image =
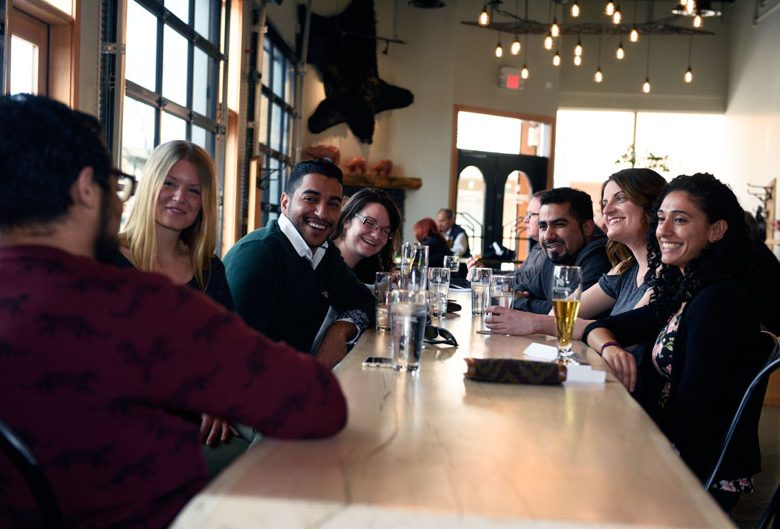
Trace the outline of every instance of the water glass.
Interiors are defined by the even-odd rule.
[[[377,272],[374,285],[374,292],[377,299],[376,312],[376,332],[390,332],[390,327],[387,295],[392,287],[391,272]]]
[[[472,299],[472,315],[484,315],[490,303],[490,287],[492,276],[492,268],[473,268],[470,275]]]
[[[572,335],[579,308],[582,289],[581,267],[573,266],[555,266],[552,281],[552,301],[556,324],[559,358],[564,359],[572,355]]]
[[[401,268],[400,287],[407,290],[424,291],[427,287],[428,261],[429,251],[429,247],[418,243],[403,243],[401,251]]]
[[[392,290],[389,296],[390,301],[391,353],[394,370],[415,373],[419,370],[419,363],[423,348],[423,343],[426,324],[427,302],[427,295],[426,291]]]
[[[497,306],[507,308],[512,308],[514,297],[514,274],[494,274],[491,279],[490,292],[490,300],[491,306]]]
[[[433,267],[429,269],[429,298],[431,301],[431,315],[442,318],[446,315],[448,291],[451,272],[449,268],[441,267]]]
[[[445,255],[443,259],[443,266],[451,271],[451,273],[457,273],[459,270],[459,257],[456,255]]]

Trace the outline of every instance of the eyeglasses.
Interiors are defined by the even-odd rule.
[[[117,195],[122,202],[125,202],[131,198],[136,190],[137,182],[134,176],[122,172],[118,170],[113,170],[111,174],[117,178],[117,189],[116,191]]]
[[[527,223],[531,221],[532,217],[536,216],[536,217],[540,216],[538,212],[534,213],[532,212],[528,212],[523,219],[525,223]]]
[[[445,343],[449,345],[457,347],[458,343],[452,333],[445,329],[431,325],[427,325],[425,328],[424,339],[425,343],[430,344],[440,344]],[[443,339],[438,339],[439,336]]]
[[[359,219],[361,223],[370,227],[373,231],[377,231],[386,237],[389,237],[392,233],[391,227],[383,227],[378,224],[373,218],[365,216],[359,214],[355,214],[355,217]]]

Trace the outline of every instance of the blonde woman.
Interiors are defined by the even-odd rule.
[[[222,262],[214,254],[216,243],[217,217],[216,194],[216,172],[213,162],[207,152],[195,144],[185,141],[171,141],[157,147],[152,153],[145,167],[135,198],[135,203],[124,231],[119,235],[121,252],[116,265],[161,273],[177,284],[185,284],[201,291],[229,310],[234,309]],[[201,441],[211,446],[220,440],[227,441],[231,436],[231,427],[220,419],[203,415],[201,429]]]

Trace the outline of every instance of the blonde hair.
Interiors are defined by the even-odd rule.
[[[120,235],[120,243],[129,249],[136,267],[142,270],[153,271],[159,270],[157,259],[158,247],[156,227],[156,206],[161,188],[173,165],[182,160],[190,162],[198,173],[201,190],[201,211],[192,225],[181,232],[179,241],[189,255],[195,277],[199,287],[205,291],[211,259],[216,247],[217,231],[217,206],[216,173],[215,165],[207,152],[195,144],[180,139],[157,146],[151,154],[145,166],[135,198],[135,203],[127,222],[125,229]]]

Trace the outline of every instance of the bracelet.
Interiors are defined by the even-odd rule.
[[[602,345],[599,355],[603,355],[604,350],[608,347],[613,346],[621,347],[619,343],[613,341],[609,341]]]

